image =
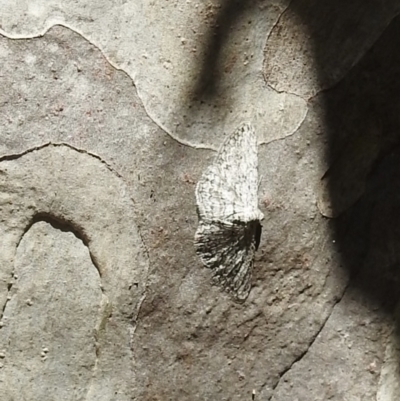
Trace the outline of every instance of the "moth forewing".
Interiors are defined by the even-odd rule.
[[[197,252],[205,266],[212,269],[214,274],[213,281],[232,294],[239,301],[245,301],[251,289],[251,277],[255,251],[260,243],[261,229],[260,221],[264,217],[258,206],[258,169],[257,138],[253,127],[249,123],[244,123],[225,139],[212,165],[207,168],[200,179],[196,187],[196,199],[199,216],[199,226],[195,235],[195,244]]]

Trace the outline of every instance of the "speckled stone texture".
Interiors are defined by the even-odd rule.
[[[400,199],[399,104],[400,32],[399,1],[389,0],[382,4],[362,1],[266,0],[158,1],[80,2],[31,0],[18,3],[0,0],[0,392],[2,401],[53,400],[241,401],[250,399],[281,401],[397,401],[400,379],[399,364],[398,311]],[[245,303],[239,304],[210,282],[211,275],[196,255],[192,240],[198,224],[194,192],[196,183],[225,137],[244,120],[255,125],[259,147],[259,208],[265,216],[260,246],[256,255],[251,292]]]

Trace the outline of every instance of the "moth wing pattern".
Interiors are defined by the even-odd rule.
[[[196,187],[196,199],[200,218],[204,219],[228,221],[262,219],[263,215],[259,210],[257,197],[258,187],[258,173],[257,138],[254,128],[248,123],[244,123],[231,134],[223,143],[212,165],[206,169]]]
[[[231,134],[223,143],[212,165],[208,167],[201,177],[196,187],[196,198],[199,217],[199,225],[195,235],[195,245],[197,253],[205,266],[213,270],[213,281],[235,297],[237,301],[242,302],[248,297],[251,287],[251,279],[255,253],[260,242],[262,213],[258,208],[258,170],[257,137],[254,129],[249,123],[244,123]]]
[[[237,301],[242,302],[248,297],[251,287],[251,279],[255,252],[257,248],[258,244],[261,227],[259,221],[253,221],[249,223],[241,222],[201,221],[195,236],[195,244],[197,252],[205,266],[213,270],[213,283],[219,285],[226,291],[234,296]]]

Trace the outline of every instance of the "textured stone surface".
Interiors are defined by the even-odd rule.
[[[399,99],[397,94],[400,89],[397,77],[400,60],[400,54],[397,50],[400,44],[400,20],[397,16],[391,23],[376,42],[363,56],[359,62],[340,83],[323,95],[317,96],[314,101],[324,103],[326,107],[326,117],[329,124],[330,137],[327,154],[330,164],[324,176],[319,189],[318,205],[322,214],[331,217],[337,217],[360,199],[366,189],[369,176],[380,159],[389,153],[397,146],[400,126],[398,119]]]
[[[148,268],[148,260],[133,218],[134,209],[126,188],[120,179],[95,157],[66,146],[49,146],[1,161],[1,245],[1,310],[0,347],[7,356],[1,371],[1,382],[8,400],[30,394],[39,400],[47,390],[54,389],[54,399],[76,387],[76,396],[94,400],[111,399],[129,400],[132,396],[134,377],[131,344],[138,310],[143,299]],[[34,231],[35,224],[29,229],[36,220],[58,221],[81,237],[90,252],[90,260],[85,262],[92,270],[82,279],[83,271],[65,272],[70,285],[79,280],[81,286],[89,285],[94,289],[83,295],[80,306],[75,305],[80,300],[75,293],[64,288],[64,294],[56,295],[59,284],[52,285],[49,277],[55,275],[62,281],[63,269],[76,269],[74,258],[82,259],[81,244],[75,253],[62,237],[59,245],[66,247],[66,267],[61,265],[57,249],[52,251],[60,234],[49,233],[47,228],[32,234],[32,246],[26,245],[25,231]],[[40,341],[39,332],[43,335],[43,347],[54,349],[49,364],[69,366],[71,355],[67,353],[56,354],[55,348],[64,341],[79,352],[76,356],[74,377],[79,377],[72,386],[71,379],[61,385],[63,372],[52,372],[51,366],[44,371],[42,362],[36,355]],[[64,329],[82,325],[83,315],[87,315],[84,327],[73,332],[76,338],[62,339]],[[43,271],[35,275],[40,266],[54,263],[54,272]],[[21,375],[26,377],[28,388],[23,388],[25,383],[17,378]],[[53,237],[48,241],[39,238],[47,233]],[[90,375],[90,384],[80,381]],[[93,309],[84,312],[86,303]],[[30,339],[37,340],[30,349]],[[38,324],[28,323],[30,319]],[[94,351],[97,358],[93,362]],[[22,366],[17,362],[23,360]],[[57,322],[52,322],[58,316]]]
[[[294,364],[291,370],[283,375],[271,400],[287,401],[308,399],[321,401],[330,400],[346,400],[359,399],[374,400],[381,369],[384,344],[387,339],[390,328],[390,320],[382,316],[380,312],[376,313],[377,305],[370,302],[357,290],[351,287],[341,301],[337,304],[322,331],[302,359]]]
[[[9,292],[10,298],[4,311],[5,324],[1,331],[1,342],[4,354],[1,381],[8,384],[2,394],[3,399],[23,399],[38,400],[50,398],[68,400],[81,400],[86,399],[96,362],[96,340],[95,333],[102,297],[100,278],[95,266],[91,262],[88,250],[73,234],[54,229],[49,223],[39,222],[32,226],[19,243],[15,260],[12,287]]]
[[[378,39],[390,22],[400,11],[400,4],[395,1],[386,1],[384,7],[379,7],[376,3],[359,0],[349,2],[345,0],[334,1],[304,0],[292,1],[272,30],[265,47],[264,72],[267,83],[278,91],[294,93],[307,99],[314,96],[320,91],[331,87],[340,81]]]
[[[398,195],[399,191],[398,118],[398,1],[361,8],[361,0],[348,5],[296,1],[190,2],[45,2],[38,0],[16,3],[1,1],[0,74],[0,391],[10,400],[60,398],[67,393],[71,399],[104,400],[250,400],[255,389],[255,400],[395,400],[400,376],[393,359],[398,356],[398,319],[391,320],[398,298]],[[255,124],[259,138],[260,208],[266,216],[249,299],[239,306],[217,287],[210,286],[210,275],[195,255],[192,239],[197,226],[194,185],[211,161],[219,142],[243,119]],[[55,353],[66,332],[75,334],[67,344],[71,352]],[[68,378],[61,386],[54,366],[64,367]],[[43,326],[27,324],[33,317]]]
[[[398,328],[399,326],[399,312],[397,307],[395,315],[395,319],[386,348],[377,392],[376,397],[376,401],[388,401],[395,400],[399,393],[400,389],[400,370],[398,361],[400,360],[400,349]]]
[[[0,4],[1,9],[0,26],[7,35],[14,38],[38,36],[46,32],[48,28],[56,24],[63,24],[80,33],[99,47],[113,64],[127,72],[133,79],[146,109],[155,122],[179,141],[193,146],[218,148],[224,130],[231,131],[244,119],[251,119],[257,130],[260,143],[291,135],[301,123],[307,111],[306,102],[298,96],[266,88],[261,72],[266,37],[285,6],[285,1],[269,2],[259,0],[246,2],[236,1],[184,2],[177,0],[157,3],[146,1],[132,1],[103,3],[93,6],[91,1],[69,2],[27,1],[16,5],[4,0]]]

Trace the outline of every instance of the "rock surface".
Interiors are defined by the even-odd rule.
[[[399,4],[393,0],[380,7],[360,1],[334,3],[311,1],[192,1],[56,2],[39,0],[17,3],[0,0],[0,58],[2,62],[0,81],[0,391],[5,401],[30,399],[113,400],[252,400],[290,401],[355,400],[396,401],[400,381],[398,339],[399,225],[400,161],[398,133]],[[194,185],[214,156],[219,144],[243,119],[254,123],[259,137],[260,210],[266,215],[249,298],[241,305],[210,283],[211,273],[202,267],[192,245],[197,224]]]
[[[91,261],[87,248],[70,232],[63,232],[54,228],[48,223],[41,221],[33,225],[25,235],[18,246],[15,260],[12,286],[9,293],[10,298],[4,311],[1,335],[4,356],[3,360],[2,381],[7,384],[2,395],[6,399],[29,399],[34,400],[47,399],[50,393],[54,399],[73,400],[81,400],[86,399],[96,362],[96,340],[94,330],[101,311],[102,292],[99,275]]]

